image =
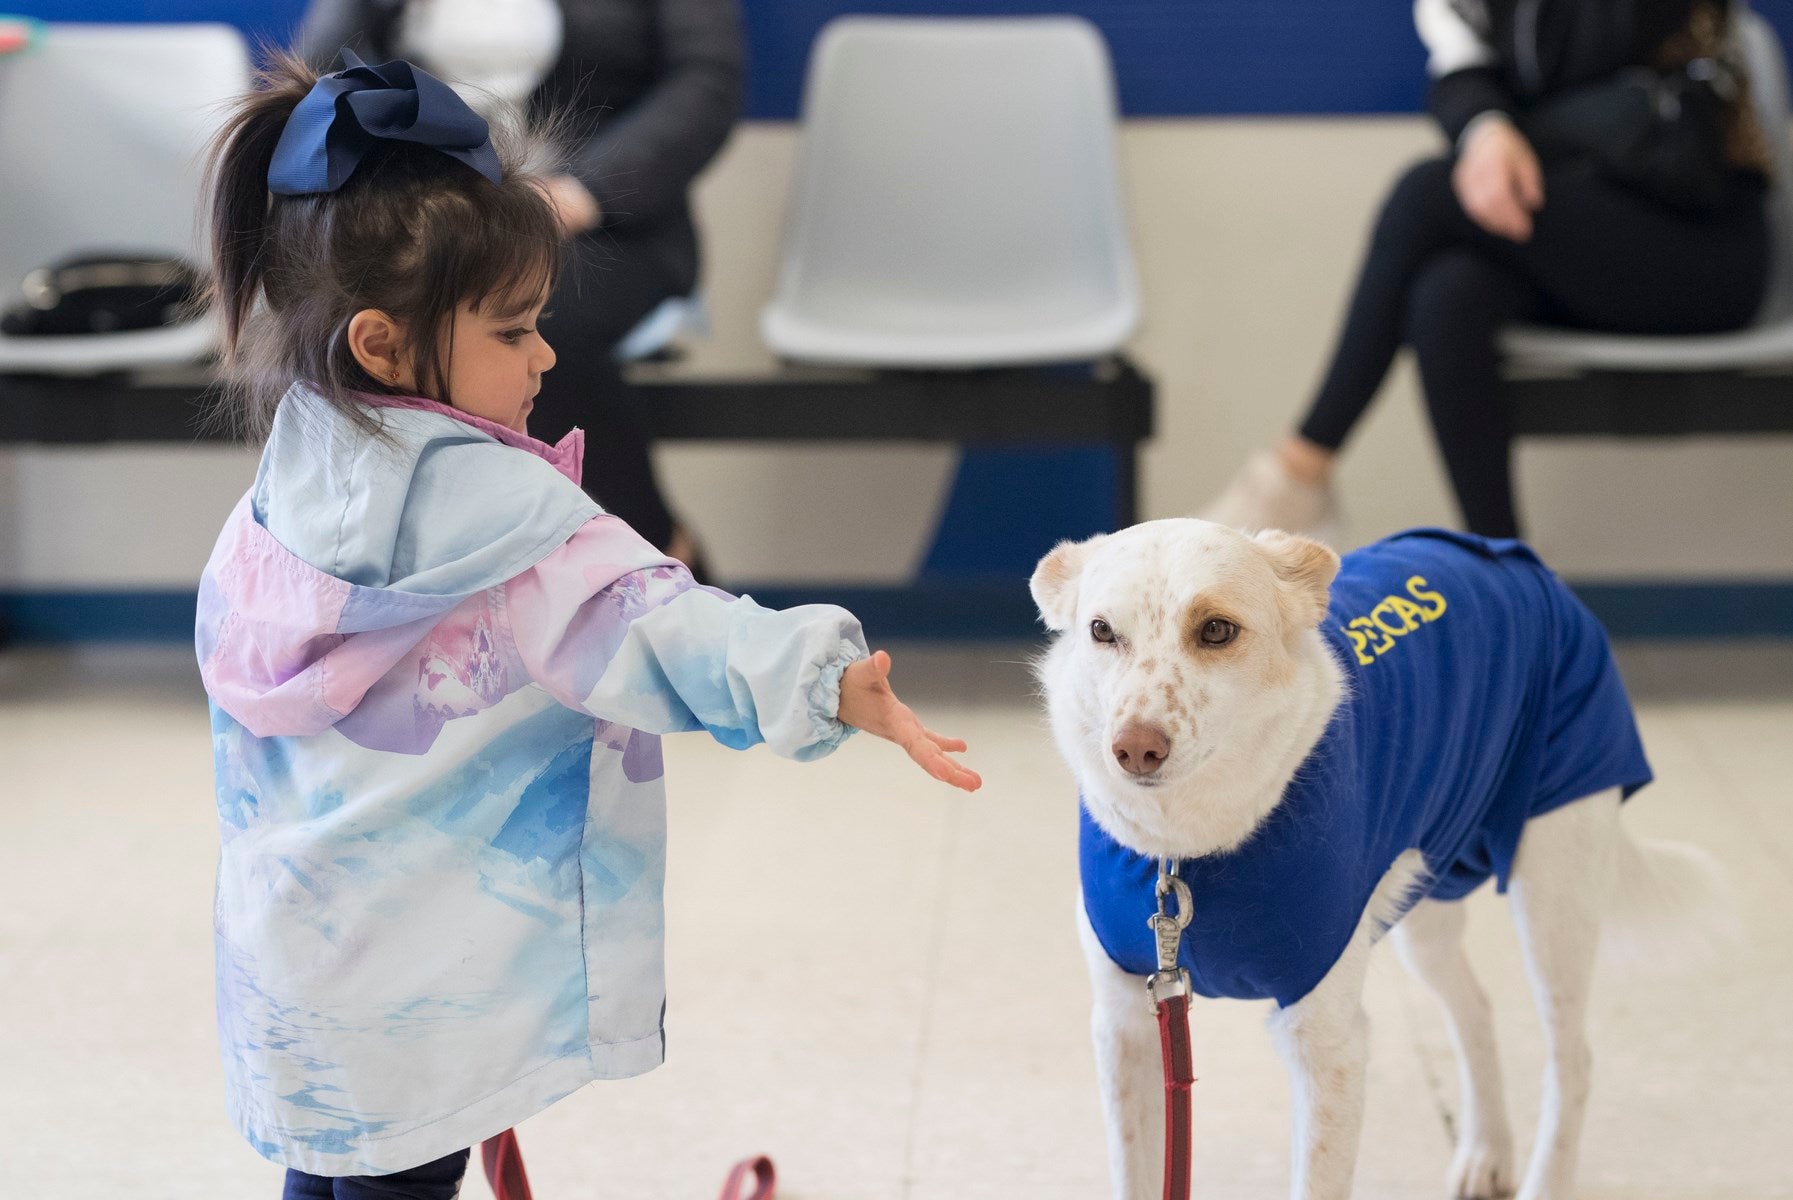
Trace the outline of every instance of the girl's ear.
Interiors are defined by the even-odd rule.
[[[350,349],[357,362],[370,377],[382,383],[406,390],[415,390],[415,381],[405,355],[404,329],[387,314],[379,310],[365,309],[354,314],[348,323],[347,336]]]
[[[1069,627],[1075,616],[1079,579],[1091,552],[1107,535],[1098,535],[1082,542],[1062,541],[1040,560],[1030,580],[1030,590],[1046,627],[1052,632],[1061,633]]]

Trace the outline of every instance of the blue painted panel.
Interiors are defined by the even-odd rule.
[[[1051,4],[1016,0],[746,0],[748,38],[752,57],[748,111],[756,119],[793,119],[798,112],[803,72],[814,36],[830,18],[848,13],[912,15],[1019,15],[1068,12],[1086,17],[1102,31],[1110,46],[1123,113],[1128,116],[1331,114],[1401,113],[1422,110],[1425,96],[1424,51],[1413,26],[1410,0],[1082,0]],[[1758,0],[1754,5],[1789,41],[1793,31],[1793,0]]]
[[[962,454],[928,554],[916,581],[924,586],[939,582],[1007,580],[1022,590],[1037,561],[1060,539],[1079,539],[1114,528],[1115,452],[1108,448],[1013,448],[967,450]]]
[[[1423,106],[1423,50],[1414,32],[1408,0],[1076,0],[1047,4],[1034,0],[744,0],[750,64],[747,113],[757,119],[789,120],[798,112],[804,70],[815,35],[830,18],[850,12],[913,15],[1012,15],[1067,11],[1087,17],[1103,31],[1114,59],[1123,112],[1136,117],[1238,114],[1333,114],[1411,112]],[[226,21],[254,36],[282,40],[303,14],[304,0],[0,0],[0,9],[53,20],[114,21]],[[1793,0],[1756,0],[1754,6],[1788,39],[1793,33]]]
[[[1423,102],[1423,55],[1407,4],[1380,0],[1101,0],[1054,4],[1012,0],[962,0],[958,3],[921,0],[787,0],[753,3],[747,5],[752,67],[748,111],[755,118],[789,119],[796,115],[808,50],[817,32],[830,18],[847,13],[987,16],[1069,12],[1091,19],[1109,41],[1123,111],[1132,117],[1200,113],[1379,112],[1413,110]]]
[[[0,592],[0,644],[144,641],[193,641],[196,618],[196,592],[172,591],[8,592]]]
[[[306,9],[305,0],[0,0],[0,11],[27,15],[50,21],[113,23],[144,23],[220,22],[238,27],[252,40],[285,45]]]

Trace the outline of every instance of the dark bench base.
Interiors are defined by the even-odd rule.
[[[658,439],[717,441],[941,443],[973,447],[1108,446],[1115,456],[1112,519],[1117,528],[1137,520],[1137,447],[1154,432],[1154,384],[1126,358],[1063,367],[952,372],[865,372],[788,369],[772,376],[725,379],[695,377],[650,364],[631,370],[629,382],[640,394],[639,410],[650,434]],[[157,377],[114,376],[80,379],[0,376],[0,442],[74,445],[124,442],[215,443],[231,441],[230,431],[207,417],[213,382],[208,373],[194,371]],[[988,615],[990,598],[974,584],[932,599],[933,607],[949,615],[962,609]],[[1007,584],[1019,612],[1029,611],[1025,590]]]
[[[650,367],[631,373],[630,385],[642,395],[642,416],[652,436],[668,440],[777,441],[872,441],[1002,445],[1106,444],[1120,452],[1118,524],[1131,524],[1137,512],[1135,459],[1137,448],[1153,431],[1154,385],[1128,359],[1064,367],[953,372],[852,372],[791,370],[776,376],[714,379],[677,374]],[[213,380],[202,372],[157,377],[116,375],[82,378],[0,376],[0,443],[92,444],[111,442],[218,442],[232,440],[228,429],[206,418]]]
[[[1793,433],[1793,373],[1693,372],[1594,372],[1567,377],[1508,378],[1507,385],[1513,408],[1513,431],[1520,437],[1653,437],[1776,433]]]
[[[650,435],[669,440],[823,442],[827,441],[945,443],[967,446],[1034,446],[1107,445],[1115,451],[1114,527],[1123,527],[1137,520],[1137,448],[1154,430],[1154,385],[1131,361],[1119,356],[1102,362],[1055,368],[935,372],[789,370],[777,376],[722,379],[663,374],[650,369],[632,373],[631,384],[642,398],[637,408]]]

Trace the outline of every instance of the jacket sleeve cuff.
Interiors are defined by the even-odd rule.
[[[863,642],[844,636],[819,665],[816,677],[809,687],[807,699],[811,720],[811,735],[807,745],[791,756],[798,761],[808,761],[825,756],[834,750],[857,730],[838,719],[842,679],[848,666],[869,656]]]
[[[1479,113],[1469,120],[1455,139],[1454,150],[1460,155],[1478,131],[1487,124],[1499,122],[1512,125],[1512,116],[1501,109],[1491,109]]]
[[[1429,90],[1428,107],[1453,145],[1458,145],[1466,128],[1481,115],[1493,111],[1511,116],[1517,107],[1514,99],[1492,67],[1472,67],[1442,76],[1433,82]]]

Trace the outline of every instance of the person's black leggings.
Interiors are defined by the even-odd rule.
[[[656,306],[679,291],[673,270],[658,261],[651,246],[632,245],[601,232],[574,239],[569,246],[559,281],[545,309],[540,331],[556,352],[557,364],[545,374],[529,423],[530,435],[553,444],[577,425],[587,430],[583,484],[587,494],[661,550],[669,544],[675,522],[655,477],[647,437],[613,354],[616,344]]]
[[[393,1174],[377,1176],[325,1177],[288,1169],[282,1200],[452,1200],[457,1195],[469,1161],[470,1150],[462,1150],[430,1163]]]
[[[1486,536],[1518,536],[1510,471],[1510,421],[1499,373],[1497,339],[1502,326],[1521,319],[1609,332],[1689,334],[1732,330],[1749,323],[1761,301],[1768,271],[1769,245],[1761,184],[1741,176],[1725,211],[1699,220],[1670,210],[1601,177],[1588,165],[1545,170],[1545,201],[1528,242],[1516,243],[1483,231],[1464,212],[1451,185],[1452,159],[1435,159],[1416,164],[1396,185],[1378,220],[1330,367],[1299,432],[1314,443],[1337,451],[1371,402],[1402,342],[1413,346],[1434,431],[1467,527]]]

